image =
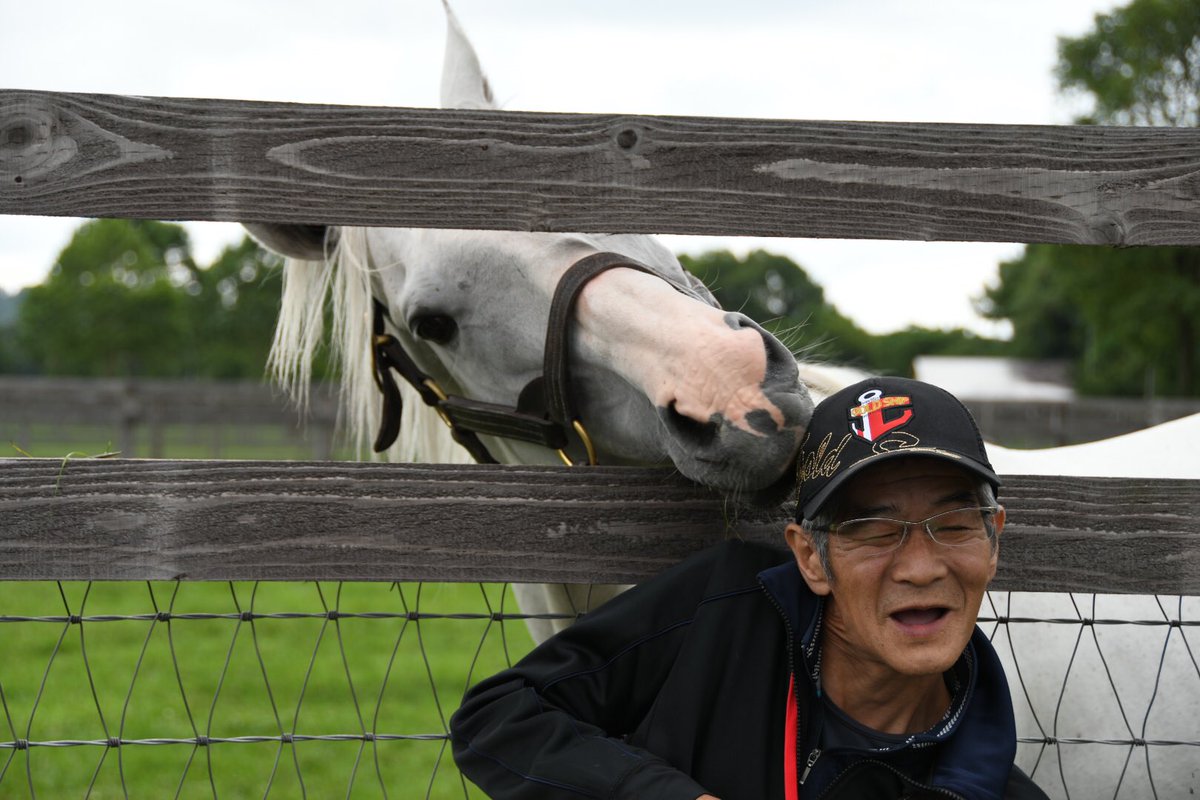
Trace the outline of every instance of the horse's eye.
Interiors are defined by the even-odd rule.
[[[453,338],[457,330],[457,325],[452,317],[442,314],[423,314],[413,318],[410,323],[413,334],[423,340],[438,344],[446,344]]]

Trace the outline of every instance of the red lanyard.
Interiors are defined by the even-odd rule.
[[[785,800],[798,800],[797,753],[797,747],[798,709],[795,697],[794,675],[789,680],[785,719],[784,776]]]

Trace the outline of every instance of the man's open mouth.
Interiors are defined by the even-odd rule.
[[[928,608],[911,608],[898,611],[890,615],[892,619],[905,626],[918,626],[931,624],[939,620],[950,611],[944,607],[930,607]]]

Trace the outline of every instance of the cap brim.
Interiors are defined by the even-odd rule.
[[[952,451],[939,448],[919,447],[906,447],[881,453],[874,453],[843,469],[815,495],[807,501],[802,509],[802,519],[812,519],[832,494],[858,473],[868,467],[890,459],[904,457],[926,457],[937,458],[957,465],[985,479],[997,490],[1001,484],[1000,479],[990,467],[968,456]]]

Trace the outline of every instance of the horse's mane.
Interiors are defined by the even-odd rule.
[[[313,363],[325,340],[326,315],[330,317],[329,353],[340,374],[338,430],[352,443],[357,457],[379,458],[371,452],[374,427],[382,415],[382,398],[373,380],[371,358],[372,292],[365,228],[339,227],[335,245],[323,261],[286,260],[284,267],[282,301],[269,360],[269,371],[303,412],[308,405]],[[467,463],[470,457],[454,442],[442,421],[404,381],[399,381],[403,402],[400,438],[385,454],[388,461],[447,463]]]

